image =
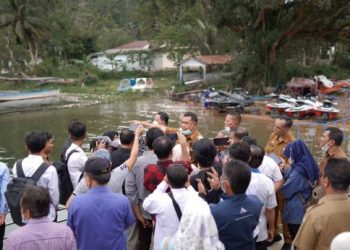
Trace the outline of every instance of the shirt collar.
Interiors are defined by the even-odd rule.
[[[45,217],[39,218],[31,218],[28,222],[27,224],[37,224],[50,222],[50,220],[46,215]]]
[[[189,191],[185,188],[177,188],[175,189],[171,189],[171,192],[175,194],[176,193],[180,193],[178,194],[183,193]]]
[[[171,160],[158,160],[157,163],[158,165],[167,167],[168,166],[174,162]]]
[[[292,141],[292,137],[288,131],[287,133],[282,136],[277,136],[279,135],[275,134],[276,138],[279,143],[290,143],[288,142]]]
[[[38,160],[39,159],[43,160],[43,157],[40,155],[30,154],[29,153],[28,158],[33,160],[36,159]]]
[[[254,173],[260,173],[260,172],[258,168],[254,168],[250,167],[251,172]]]
[[[345,200],[349,199],[347,194],[345,193],[343,194],[332,194],[326,195],[322,198],[320,199],[319,203],[335,200]]]
[[[231,200],[235,201],[236,200],[242,199],[247,196],[246,195],[245,193],[243,194],[234,194],[230,196],[226,195],[227,194],[222,195],[223,200]]]
[[[108,191],[108,187],[105,185],[101,185],[103,186],[97,186],[90,188],[89,192],[97,193],[104,192]]]

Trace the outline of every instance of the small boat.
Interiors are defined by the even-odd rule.
[[[315,108],[315,115],[317,118],[324,119],[333,120],[337,119],[338,113],[341,111],[334,106],[337,105],[330,100],[325,100],[322,106]]]
[[[270,111],[274,113],[284,113],[286,109],[290,108],[295,107],[297,100],[294,98],[288,95],[284,95],[282,94],[278,96],[277,102],[272,103],[268,103],[266,106],[266,108]]]
[[[285,110],[285,112],[288,116],[301,119],[305,117],[306,116],[310,116],[315,114],[315,109],[322,106],[322,105],[323,104],[316,100],[306,99],[297,99],[296,105]]]
[[[204,107],[207,108],[211,109],[215,109],[219,111],[232,110],[234,110],[238,112],[243,112],[245,104],[244,101],[234,98],[236,96],[231,93],[225,91],[219,90],[219,92],[218,90],[214,96],[214,94],[207,96],[203,96],[202,101]]]
[[[120,83],[117,89],[117,92],[125,92],[131,89],[130,80],[128,79],[122,79],[120,82]]]
[[[32,99],[38,99],[52,97],[56,97],[60,95],[60,90],[35,90],[37,91],[19,92],[0,92],[0,102],[14,101]]]
[[[137,78],[135,79],[122,79],[117,89],[117,92],[124,92],[129,90],[136,91],[144,91],[153,89],[154,86],[152,78]]]

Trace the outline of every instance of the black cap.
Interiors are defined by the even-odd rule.
[[[99,175],[106,174],[111,172],[111,168],[110,161],[107,160],[99,157],[91,157],[86,161],[84,169],[84,172],[89,173],[93,175]]]

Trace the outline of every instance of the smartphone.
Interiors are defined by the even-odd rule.
[[[178,136],[177,133],[169,133],[171,134],[166,134],[166,135],[169,139],[173,141],[177,141],[178,140]]]
[[[269,153],[267,156],[273,159],[278,166],[280,163],[282,163],[282,160],[279,156],[274,153]]]
[[[229,145],[229,139],[228,137],[224,137],[222,138],[214,138],[213,141],[214,145],[217,146],[225,146]]]

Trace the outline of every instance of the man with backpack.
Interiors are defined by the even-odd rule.
[[[74,120],[69,124],[68,129],[72,143],[66,151],[65,154],[65,160],[67,164],[68,169],[73,188],[74,189],[77,185],[82,176],[84,165],[87,160],[87,157],[82,148],[82,146],[86,138],[86,125],[78,120]]]
[[[47,133],[39,131],[31,131],[25,138],[26,146],[29,152],[28,156],[21,160],[19,160],[14,164],[13,171],[14,182],[17,177],[32,177],[35,184],[43,187],[48,190],[51,198],[50,211],[48,216],[51,221],[54,221],[56,218],[56,208],[58,204],[59,199],[58,178],[56,170],[52,165],[47,165],[44,161],[42,156],[42,152],[44,149],[47,142]],[[11,203],[8,195],[6,196],[9,205]],[[14,217],[14,211],[10,208],[12,217]],[[9,183],[8,191],[12,191],[10,189],[11,185]],[[20,209],[15,211],[20,213]]]

